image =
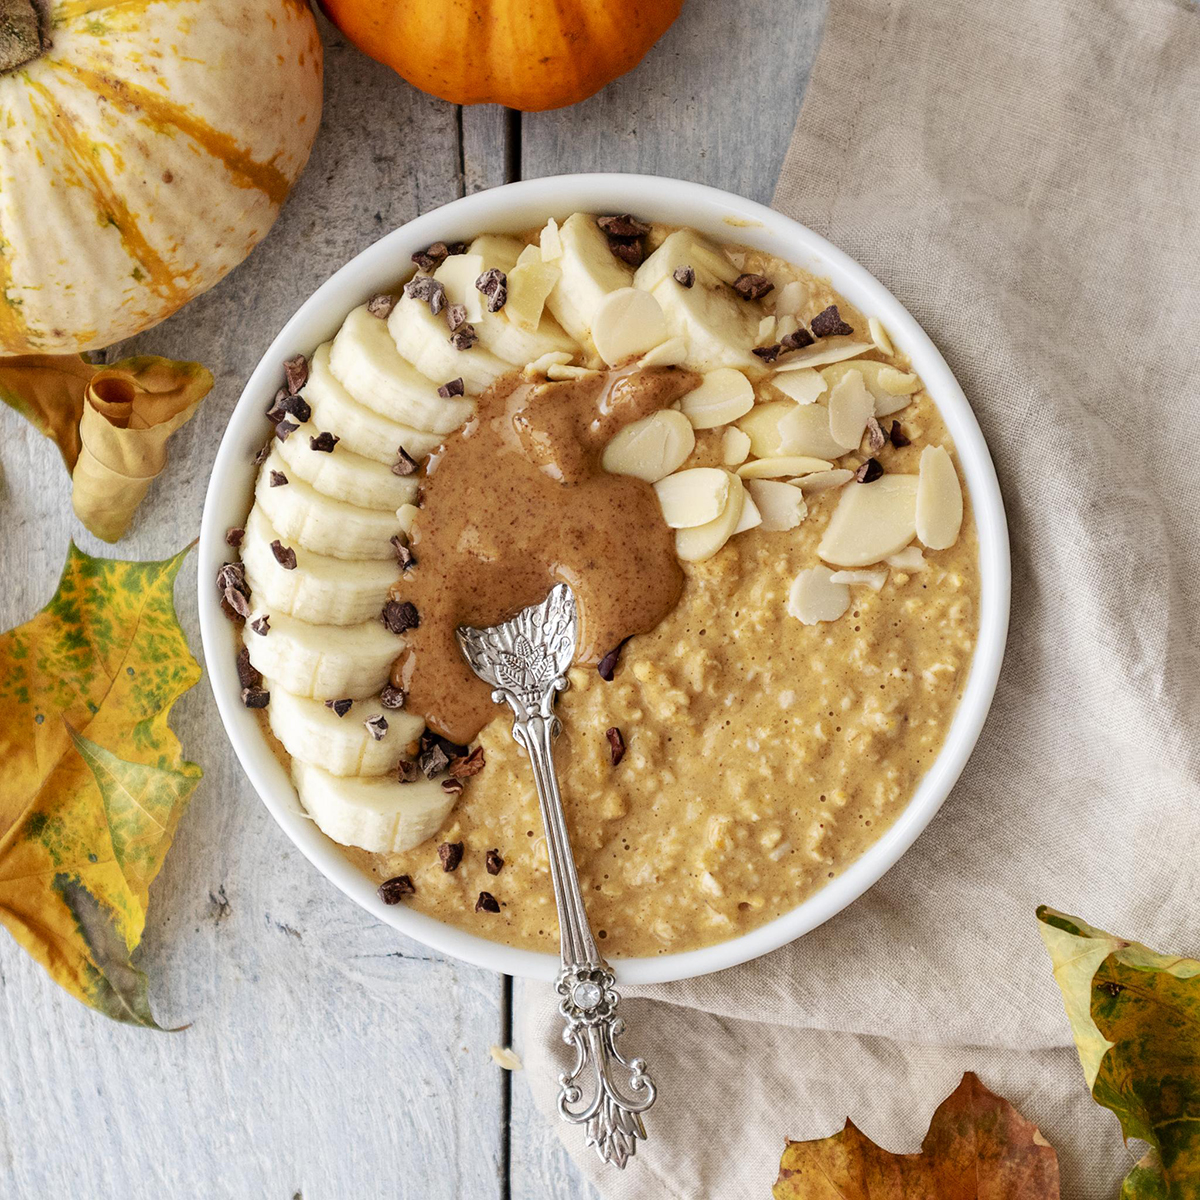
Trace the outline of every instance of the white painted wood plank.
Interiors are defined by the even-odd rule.
[[[826,0],[689,0],[675,24],[635,70],[577,107],[523,116],[522,175],[527,177],[582,171],[628,171],[673,176],[721,187],[765,203],[771,198],[815,55],[826,11]]]
[[[244,780],[223,733],[205,680],[176,706],[174,724],[187,752],[207,769],[153,893],[141,964],[154,977],[154,1009],[164,1023],[192,1023],[184,1033],[159,1035],[115,1025],[65,997],[7,936],[0,933],[0,1194],[18,1200],[64,1195],[155,1200],[163,1196],[266,1197],[336,1200],[350,1196],[492,1197],[500,1193],[502,1083],[486,1048],[500,1037],[499,977],[444,961],[369,918],[338,893],[292,848]],[[0,555],[7,579],[0,595],[0,628],[25,620],[50,597],[72,535],[91,552],[162,558],[196,537],[208,470],[229,412],[258,356],[290,313],[332,270],[394,225],[457,196],[461,189],[455,108],[422,95],[348,46],[326,26],[326,107],[313,159],[274,231],[242,267],[179,315],[118,349],[199,359],[218,380],[194,421],[173,439],[171,464],[144,504],[130,535],[114,550],[83,533],[70,510],[68,481],[55,449],[8,409],[0,410]],[[194,579],[189,565],[179,581],[176,600],[195,655],[200,656]]]

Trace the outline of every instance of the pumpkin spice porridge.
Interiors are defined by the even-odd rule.
[[[966,683],[978,629],[979,579],[976,534],[948,432],[932,400],[877,320],[854,310],[823,281],[773,257],[624,216],[575,215],[519,238],[489,234],[414,254],[417,272],[402,288],[353,310],[332,342],[287,361],[247,523],[227,536],[240,553],[218,576],[226,613],[244,626],[239,671],[246,706],[258,708],[307,814],[380,884],[381,896],[497,942],[554,952],[558,930],[545,841],[529,763],[510,735],[510,718],[468,668],[454,640],[457,625],[496,625],[566,581],[576,595],[581,631],[555,754],[581,883],[606,956],[670,954],[734,937],[795,907],[856,859],[901,813],[939,751]]]

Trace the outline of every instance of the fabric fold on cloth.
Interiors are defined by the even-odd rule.
[[[720,1200],[768,1195],[785,1139],[825,1136],[849,1118],[891,1150],[916,1150],[932,1111],[969,1068],[1038,1123],[1061,1155],[1064,1197],[1112,1195],[1132,1160],[1114,1117],[1088,1098],[1033,913],[1042,902],[1163,950],[1199,954],[1200,879],[1187,867],[1200,833],[1200,497],[1193,437],[1200,409],[1200,10],[1181,0],[1016,0],[994,7],[963,0],[835,0],[775,198],[774,206],[826,236],[885,282],[927,330],[959,378],[987,437],[1006,500],[1013,550],[1013,613],[1006,661],[990,718],[963,777],[928,830],[880,883],[843,913],[794,944],[740,968],[681,984],[630,990],[626,1051],[648,1059],[661,1094],[647,1121],[650,1138],[624,1173],[600,1166],[577,1129],[562,1129],[567,1147],[607,1198],[709,1197]],[[546,989],[526,984],[518,994],[521,1042],[536,1103],[554,1120],[554,1089],[563,1051]]]

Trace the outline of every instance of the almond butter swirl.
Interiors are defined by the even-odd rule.
[[[405,648],[392,668],[391,683],[407,693],[407,709],[423,716],[431,730],[456,742],[468,744],[497,713],[488,688],[472,674],[455,642],[457,625],[490,626],[543,599],[555,582],[567,582],[574,590],[581,618],[578,661],[593,666],[627,637],[653,629],[675,607],[684,585],[672,531],[665,524],[653,487],[637,478],[607,474],[599,464],[605,445],[622,427],[670,405],[700,381],[691,371],[668,367],[639,369],[628,367],[556,383],[505,377],[481,396],[476,414],[430,457],[423,483],[423,498],[409,538],[415,563],[391,589],[391,599],[414,604],[421,624],[407,633]]]

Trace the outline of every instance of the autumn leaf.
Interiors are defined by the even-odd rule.
[[[157,1028],[148,1006],[146,977],[129,961],[143,934],[150,885],[160,869],[186,802],[202,774],[195,764],[185,761],[167,719],[172,705],[201,675],[175,615],[172,587],[187,550],[163,562],[128,562],[90,557],[72,544],[57,593],[37,617],[0,636],[0,920],[61,987],[113,1019]]]
[[[1063,996],[1087,1084],[1095,1100],[1118,1115],[1124,1135],[1149,1142],[1155,1152],[1142,1160],[1126,1180],[1121,1196],[1141,1200],[1152,1197],[1192,1197],[1200,1194],[1200,979],[1200,960],[1165,955],[1094,928],[1077,919],[1043,906],[1037,910],[1039,928]]]
[[[114,542],[124,534],[135,510],[166,463],[166,443],[171,434],[188,421],[213,384],[212,375],[200,364],[149,356],[132,357],[106,367],[94,366],[79,356],[30,355],[0,359],[0,398],[57,443],[73,482],[73,506],[82,523],[98,537]]]
[[[827,1138],[787,1144],[773,1193],[775,1200],[973,1200],[980,1196],[995,1196],[1010,1200],[1057,1200],[1059,1193],[1058,1157],[1037,1128],[1004,1099],[987,1090],[973,1073],[966,1073],[956,1090],[935,1110],[919,1154],[895,1154],[880,1148],[848,1119],[843,1130]]]

